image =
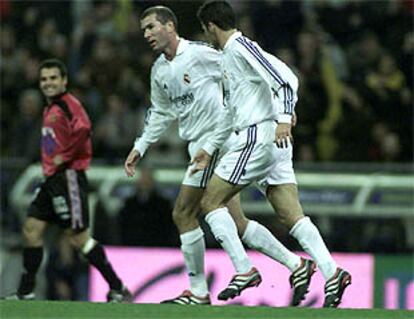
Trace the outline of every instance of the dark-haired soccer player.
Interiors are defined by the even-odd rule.
[[[191,158],[195,155],[195,151],[207,141],[217,126],[223,108],[221,86],[221,54],[208,45],[183,39],[177,34],[177,20],[174,14],[169,8],[160,5],[146,9],[141,16],[141,28],[147,41],[153,50],[161,54],[152,66],[151,79],[151,108],[143,133],[137,140],[125,162],[125,170],[128,176],[134,176],[135,167],[150,145],[156,142],[172,121],[178,120],[180,138],[189,141],[188,151]],[[210,298],[204,271],[205,240],[197,218],[200,212],[200,201],[207,183],[213,172],[215,159],[209,166],[196,174],[190,175],[191,167],[188,167],[173,212],[173,218],[180,234],[181,248],[190,279],[190,289],[185,291],[179,296],[166,302],[182,304],[210,304]],[[286,249],[265,227],[254,221],[245,218],[240,206],[239,197],[230,200],[227,205],[232,216],[230,222],[246,244],[285,265],[293,272],[304,269],[303,259]],[[232,297],[239,295],[244,289],[259,284],[261,280],[260,274],[252,265],[240,243],[240,253],[231,257],[237,260],[235,264],[237,279],[240,283]],[[307,289],[298,289],[296,285],[293,294],[300,299],[305,295]],[[301,286],[309,284],[307,279]],[[221,155],[216,152],[214,158]]]
[[[256,43],[244,36],[236,28],[236,19],[232,7],[225,1],[209,1],[202,5],[198,12],[198,17],[205,33],[210,42],[222,50],[222,70],[226,112],[218,127],[194,157],[195,172],[203,169],[210,163],[212,155],[216,149],[220,149],[229,136],[236,134],[236,139],[220,160],[202,198],[201,208],[215,235],[222,239],[222,246],[232,254],[237,256],[236,246],[239,241],[233,226],[228,226],[230,218],[226,206],[227,201],[249,184],[256,181],[265,188],[267,197],[275,209],[281,222],[290,229],[290,234],[297,239],[301,246],[316,262],[326,280],[324,307],[336,307],[341,302],[342,294],[351,281],[350,274],[337,266],[330,254],[318,230],[309,217],[305,217],[299,201],[295,176],[292,164],[291,120],[297,98],[298,80],[291,70],[280,60],[266,52]],[[302,289],[308,289],[303,283],[308,281],[314,266],[312,261],[306,261],[303,267],[290,277],[292,286],[302,285]],[[234,294],[239,283],[235,279],[222,294],[226,297]],[[297,304],[302,300],[293,298],[292,304]],[[276,131],[276,146],[274,143]]]
[[[67,91],[68,80],[66,66],[58,59],[49,59],[42,62],[39,69],[39,86],[47,101],[43,114],[41,149],[42,166],[45,179],[29,208],[28,216],[23,226],[23,236],[24,240],[23,261],[24,270],[16,294],[6,297],[8,299],[30,300],[35,298],[34,291],[37,273],[43,257],[43,235],[48,223],[58,224],[68,233],[72,245],[81,251],[86,258],[102,275],[110,287],[107,297],[108,302],[131,302],[131,295],[120,279],[116,274],[107,258],[102,246],[89,235],[89,225],[88,187],[86,173],[92,157],[91,130],[91,123],[84,108],[78,99]]]

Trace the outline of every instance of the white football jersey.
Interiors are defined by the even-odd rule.
[[[289,67],[279,59],[260,48],[258,44],[245,37],[239,32],[235,32],[228,40],[223,50],[222,59],[222,70],[224,93],[224,106],[226,111],[215,132],[210,140],[202,146],[210,155],[216,149],[222,146],[232,130],[241,131],[252,125],[275,120],[281,123],[290,123],[295,104],[297,100],[298,79]]]
[[[178,120],[179,134],[180,138],[189,141],[194,141],[208,133],[212,133],[216,127],[223,109],[223,99],[221,87],[221,53],[204,43],[190,41],[180,38],[175,57],[170,61],[165,58],[164,54],[160,55],[153,65],[151,73],[151,104],[142,135],[136,139],[134,147],[142,157],[150,145],[158,141],[173,120]]]

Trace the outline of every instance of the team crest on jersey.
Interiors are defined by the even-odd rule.
[[[184,82],[188,84],[192,83],[191,82],[190,77],[188,73],[184,73]]]
[[[228,76],[226,70],[223,71],[223,76],[224,80],[228,80]]]
[[[56,122],[57,118],[57,115],[54,113],[50,114],[50,115],[48,119],[51,123],[52,123]]]

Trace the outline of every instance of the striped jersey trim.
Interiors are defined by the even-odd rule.
[[[284,100],[284,113],[288,114],[292,114],[294,105],[293,100],[293,91],[288,82],[284,81],[281,75],[277,71],[274,67],[251,41],[244,37],[240,37],[235,40],[245,47],[250,54],[263,66],[279,85],[283,88]]]
[[[197,45],[206,46],[210,48],[215,49],[214,46],[207,42],[201,41],[196,41],[192,40],[191,42],[190,40],[187,42],[191,45]]]
[[[201,188],[205,188],[206,187],[208,182],[212,176],[215,168],[218,158],[219,151],[217,150],[213,153],[212,158],[208,166],[204,169],[202,178],[200,182],[200,186]]]
[[[83,228],[82,212],[82,208],[78,181],[77,177],[77,173],[74,169],[69,169],[65,172],[67,179],[69,196],[70,200],[70,206],[72,226],[73,229],[79,228]]]
[[[230,177],[229,182],[232,184],[237,184],[244,173],[247,163],[254,148],[257,138],[257,125],[253,125],[248,128],[247,133],[247,140],[246,145],[242,151],[240,156]]]

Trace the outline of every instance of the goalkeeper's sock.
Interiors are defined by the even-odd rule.
[[[112,290],[122,290],[123,286],[122,282],[116,274],[112,267],[111,263],[108,260],[104,250],[101,244],[97,242],[92,239],[89,239],[82,250],[82,251],[89,262],[91,264],[98,270],[107,282],[109,286]]]
[[[326,246],[316,226],[312,222],[309,217],[305,217],[301,219],[291,228],[290,233],[293,237],[297,239],[302,248],[308,253],[317,264],[323,275],[326,280],[330,279],[336,272],[337,266]]]
[[[23,251],[23,261],[24,273],[22,274],[18,289],[18,294],[25,295],[33,292],[35,287],[35,278],[38,270],[41,264],[43,256],[43,247],[26,247]]]

